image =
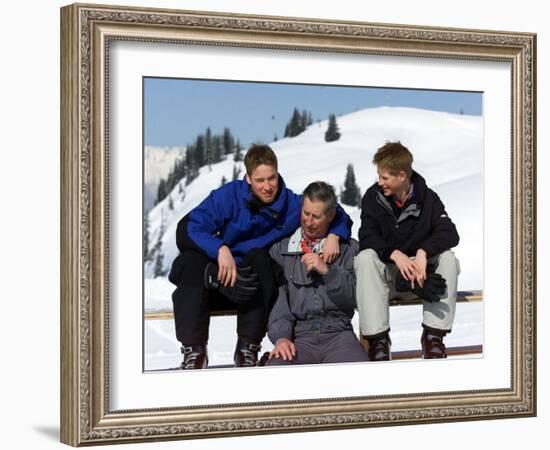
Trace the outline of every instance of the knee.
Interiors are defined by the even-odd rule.
[[[362,250],[355,258],[354,265],[356,270],[360,270],[363,268],[367,268],[377,264],[380,264],[381,262],[375,250],[369,249]]]
[[[439,255],[438,262],[438,271],[444,271],[448,273],[453,273],[458,275],[460,272],[460,265],[458,259],[452,250],[446,250]]]
[[[275,357],[273,358],[268,360],[265,365],[268,366],[285,366],[292,365],[294,361],[290,360],[284,360],[281,358]]]
[[[169,275],[169,279],[174,285],[179,285],[181,281],[188,283],[194,283],[198,280],[203,280],[204,269],[210,260],[206,255],[195,251],[189,250],[181,253],[177,256],[172,264],[171,270]]]

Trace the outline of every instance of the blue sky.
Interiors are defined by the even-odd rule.
[[[276,135],[282,139],[286,125],[294,109],[311,111],[314,121],[327,119],[329,114],[346,114],[360,109],[384,106],[403,106],[474,115],[482,115],[482,94],[478,92],[465,92],[380,88],[268,83],[157,78],[146,77],[143,82],[144,114],[144,144],[148,146],[183,146],[193,142],[196,136],[210,127],[213,134],[220,134],[224,127],[229,127],[235,137],[239,138],[244,148],[255,142],[271,143]]]

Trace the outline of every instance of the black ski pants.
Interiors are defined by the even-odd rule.
[[[187,346],[208,343],[210,315],[212,309],[237,309],[237,334],[248,341],[259,344],[265,335],[269,313],[277,294],[276,274],[277,265],[270,257],[268,251],[261,249],[253,249],[244,257],[241,265],[251,265],[253,269],[259,275],[260,288],[256,297],[247,304],[237,304],[228,299],[216,290],[206,289],[203,284],[205,266],[210,262],[215,262],[199,251],[190,249],[184,251],[175,259],[169,278],[177,287],[172,295],[176,334],[178,341]]]

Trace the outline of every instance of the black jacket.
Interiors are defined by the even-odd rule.
[[[380,187],[375,183],[368,189],[362,199],[361,208],[361,226],[359,232],[360,250],[369,249],[375,250],[382,261],[387,263],[391,262],[389,258],[392,252],[397,249],[410,256],[414,256],[419,248],[423,248],[427,253],[428,258],[441,253],[457,245],[460,240],[455,225],[447,215],[443,204],[436,193],[427,187],[424,178],[414,171],[411,180],[414,185],[414,196],[398,211],[392,204],[392,198],[384,196]]]

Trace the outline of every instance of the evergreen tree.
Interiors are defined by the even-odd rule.
[[[302,130],[302,121],[300,113],[296,107],[295,107],[291,118],[285,129],[285,137],[294,137],[300,134]]]
[[[300,133],[306,130],[307,126],[309,125],[308,122],[308,112],[305,110],[303,110],[300,119]]]
[[[145,261],[147,261],[149,257],[149,217],[148,213],[144,214],[143,236],[143,257]]]
[[[175,175],[174,168],[172,168],[169,173],[167,178],[166,179],[165,187],[167,195],[169,195],[169,194],[176,183],[175,179]]]
[[[163,179],[161,179],[158,186],[157,191],[157,203],[161,202],[166,196],[167,194],[167,190],[166,181]]]
[[[203,135],[202,134],[197,137],[195,145],[195,149],[194,154],[195,162],[197,169],[204,166],[206,162],[205,145],[205,139]]]
[[[291,118],[285,127],[284,137],[294,137],[302,133],[307,127],[313,123],[312,116],[311,112],[304,110],[300,113],[300,111],[295,107]]]
[[[241,168],[237,165],[235,164],[233,168],[233,172],[232,179],[233,181],[238,180],[241,172]]]
[[[170,195],[168,195],[168,206],[170,210],[173,210],[174,208],[173,199],[172,201],[172,196]]]
[[[215,135],[212,139],[212,148],[213,162],[216,163],[222,161],[223,157],[222,138],[221,136]]]
[[[161,222],[159,232],[155,246],[153,250],[156,255],[154,269],[154,277],[162,276],[165,274],[163,268],[163,264],[162,243],[162,239],[165,231],[165,227],[164,210],[161,210]]]
[[[223,150],[226,155],[233,152],[234,143],[234,139],[231,133],[229,128],[225,127],[224,130],[222,140],[222,144]]]
[[[186,185],[189,185],[198,175],[199,167],[197,164],[195,157],[195,147],[192,145],[188,145],[186,152],[186,158],[187,174]]]
[[[176,160],[172,172],[173,170],[173,184],[172,188],[182,180],[186,175],[186,163],[185,159],[181,158],[181,159]]]
[[[155,278],[164,275],[163,266],[163,256],[161,248],[162,244],[162,240],[158,240],[155,246],[155,248],[156,256],[154,268],[154,276]]]
[[[187,169],[187,165],[191,158],[189,155],[189,147],[187,150],[187,158],[178,158],[175,162],[166,179],[162,179],[159,181],[159,185],[157,189],[157,197],[156,204],[163,200],[186,175]]]
[[[207,127],[204,137],[205,141],[205,150],[210,150],[212,147],[212,135],[210,127]]]
[[[227,180],[225,176],[222,176],[220,187],[225,185],[227,182]]]
[[[353,165],[352,164],[348,164],[344,183],[344,187],[341,193],[340,199],[341,203],[351,206],[360,206],[361,196],[360,189],[356,182]]]
[[[237,143],[235,149],[234,160],[235,162],[239,162],[243,160],[242,154],[242,150],[240,142],[240,140],[237,140]]]
[[[205,161],[205,165],[210,165],[214,163],[215,161],[213,148],[212,141],[212,137],[210,128],[208,127],[205,133],[204,138],[204,149]]]
[[[325,134],[325,140],[326,142],[330,142],[337,141],[341,137],[336,120],[336,116],[334,114],[330,114],[329,119],[328,128]]]

